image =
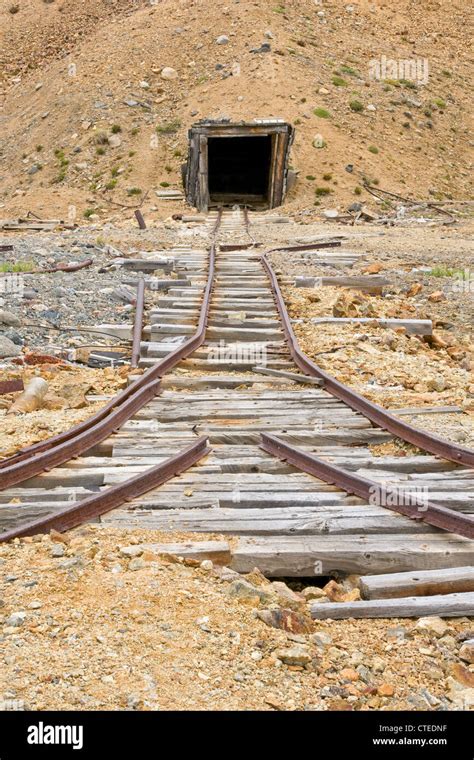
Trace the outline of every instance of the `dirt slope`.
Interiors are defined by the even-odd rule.
[[[158,202],[155,193],[162,183],[179,186],[188,125],[199,118],[228,116],[234,119],[274,116],[285,118],[298,127],[291,163],[299,172],[299,182],[286,202],[288,212],[307,207],[344,207],[353,200],[369,200],[364,191],[357,196],[363,175],[387,189],[414,197],[470,197],[469,155],[473,143],[469,141],[469,3],[456,0],[448,6],[439,2],[347,3],[336,0],[319,5],[300,0],[284,3],[242,0],[218,7],[209,0],[152,0],[153,4],[62,1],[2,0],[0,6],[4,94],[3,104],[0,189],[1,217],[30,210],[45,216],[65,215],[73,206],[78,220],[97,211],[101,216],[122,213],[118,204],[137,205],[149,191],[142,207],[148,212]],[[370,61],[382,58],[428,61],[428,83],[424,85],[401,79],[371,79]],[[163,67],[175,68],[178,77],[168,80],[161,76]],[[174,207],[162,203],[157,208],[158,216],[167,216]],[[251,52],[264,42],[270,45],[270,52]],[[315,136],[322,135],[324,148],[313,147]],[[226,45],[215,42],[221,34],[228,38]],[[344,168],[353,163],[352,174]]]

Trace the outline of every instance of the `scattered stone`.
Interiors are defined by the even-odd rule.
[[[16,315],[11,312],[3,310],[0,310],[0,324],[6,325],[12,327],[21,327],[21,321]]]
[[[230,596],[250,605],[251,606],[257,606],[261,603],[269,604],[274,600],[274,596],[260,588],[255,587],[250,583],[244,580],[235,580],[230,585],[227,592]]]
[[[312,661],[312,656],[307,646],[301,645],[296,645],[296,646],[275,651],[275,656],[282,662],[287,665],[304,666],[308,664]]]
[[[216,44],[220,45],[224,45],[228,44],[230,40],[228,39],[230,38],[225,35],[220,35],[216,40]]]
[[[360,599],[360,591],[357,587],[349,591],[346,591],[343,585],[331,580],[326,585],[323,590],[330,601],[337,602],[343,602],[356,601]],[[337,317],[339,314],[335,314]]]
[[[292,609],[299,609],[304,601],[301,595],[294,592],[283,582],[279,581],[271,582],[271,588],[275,593],[278,598],[279,603],[283,604]]]
[[[110,147],[115,148],[119,147],[122,143],[122,141],[119,135],[117,134],[113,134],[108,137],[108,142]]]
[[[326,594],[324,590],[319,587],[309,586],[303,589],[302,594],[305,600],[309,601],[320,598],[326,598]]]
[[[390,684],[384,683],[379,686],[377,690],[378,695],[381,696],[390,697],[394,695],[395,691],[394,687]]]
[[[321,648],[331,644],[333,640],[331,635],[322,631],[312,634],[309,638],[310,642]]]
[[[54,543],[51,548],[51,556],[55,558],[63,557],[65,553],[65,548],[63,544],[59,543]]]
[[[15,628],[20,627],[24,624],[26,617],[26,613],[22,611],[18,611],[11,614],[5,621],[5,625],[9,627]]]
[[[459,657],[470,664],[474,664],[474,639],[471,639],[464,642],[459,651]]]
[[[419,618],[415,626],[416,629],[428,631],[434,633],[438,637],[442,636],[448,631],[448,626],[445,621],[441,618],[436,616],[428,616],[430,617]]]
[[[446,389],[446,382],[445,378],[441,375],[437,375],[437,376],[433,378],[429,378],[426,382],[427,388],[432,391],[441,392]]]
[[[120,554],[125,557],[133,558],[141,556],[143,553],[143,547],[139,545],[132,545],[128,546],[120,547]]]
[[[446,297],[442,291],[435,291],[428,296],[428,300],[432,302],[437,303],[442,301],[446,299]]]
[[[14,357],[18,356],[21,352],[20,348],[13,341],[1,334],[0,335],[0,359],[10,357]]]
[[[292,609],[279,609],[263,610],[257,612],[257,617],[271,627],[281,629],[294,634],[310,633],[313,627],[311,619],[302,614],[294,612]]]
[[[166,80],[172,80],[177,78],[178,77],[178,73],[174,68],[170,67],[164,67],[161,72],[161,77]]]

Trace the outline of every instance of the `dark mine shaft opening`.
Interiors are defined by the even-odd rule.
[[[208,167],[209,199],[210,203],[268,203],[269,197],[271,157],[272,153],[272,139],[270,134],[261,136],[227,137],[208,137]]]

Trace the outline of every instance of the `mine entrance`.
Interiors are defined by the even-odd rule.
[[[228,137],[209,137],[208,142],[208,173],[209,201],[210,205],[218,204],[247,203],[268,204],[272,147],[272,140],[270,135],[264,136]]]
[[[239,204],[254,208],[272,208],[282,204],[287,188],[289,153],[293,138],[293,127],[280,119],[261,119],[254,122],[202,121],[192,126],[188,133],[189,147],[187,163],[183,167],[183,178],[188,202],[204,212],[211,207]]]

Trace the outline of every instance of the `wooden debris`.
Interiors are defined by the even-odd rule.
[[[462,617],[474,614],[474,592],[445,594],[423,597],[416,596],[397,599],[390,599],[335,603],[314,603],[311,607],[311,616],[315,619],[332,619],[336,620],[350,618],[359,619],[364,618],[419,617],[433,615],[444,617]]]
[[[361,576],[359,583],[362,598],[366,600],[394,598],[413,596],[430,596],[434,595],[467,592],[474,592],[474,567],[467,566],[442,569],[367,576]]]

